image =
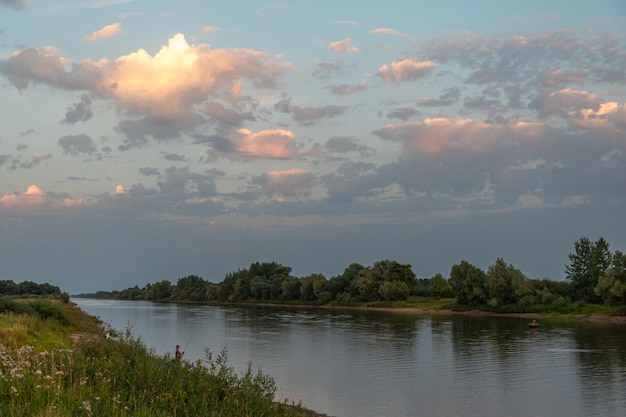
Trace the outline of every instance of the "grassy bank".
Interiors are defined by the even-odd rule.
[[[316,415],[300,406],[274,402],[276,387],[273,379],[259,370],[254,372],[250,365],[247,371],[239,376],[227,363],[227,352],[221,352],[216,356],[207,350],[205,360],[193,363],[185,361],[179,362],[168,355],[157,355],[129,332],[107,339],[98,333],[96,318],[87,315],[73,305],[49,300],[38,300],[41,304],[32,310],[26,308],[21,313],[7,312],[0,314],[0,415],[9,417],[28,416],[136,416],[140,417],[205,416],[312,416]],[[28,306],[30,301],[19,301]]]

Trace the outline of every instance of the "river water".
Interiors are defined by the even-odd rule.
[[[425,416],[528,417],[626,417],[626,325],[558,321],[543,321],[539,330],[529,330],[526,320],[514,318],[429,315],[377,311],[337,310],[254,306],[250,307],[183,305],[137,301],[79,299],[72,299],[85,311],[100,318],[117,330],[129,329],[156,353],[173,353],[176,344],[180,344],[187,360],[203,359],[206,347],[215,355],[226,348],[229,365],[242,373],[250,363],[275,379],[278,390],[277,397],[335,417]]]

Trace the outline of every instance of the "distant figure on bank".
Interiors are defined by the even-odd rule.
[[[101,329],[104,333],[105,329],[106,331],[107,323],[103,321],[101,324]]]
[[[175,356],[175,357],[179,362],[185,352],[183,351],[182,353],[180,350],[180,345],[176,345]]]

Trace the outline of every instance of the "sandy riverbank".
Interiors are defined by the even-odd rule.
[[[409,314],[455,315],[473,316],[482,317],[508,317],[540,320],[539,319],[549,318],[549,316],[537,313],[504,313],[475,310],[461,311],[446,309],[424,309],[408,307],[374,307],[364,306],[360,307],[346,306],[321,306],[316,308],[380,311],[385,311]],[[593,314],[562,314],[558,317],[569,318],[589,322],[626,324],[626,316],[622,316],[591,313]]]

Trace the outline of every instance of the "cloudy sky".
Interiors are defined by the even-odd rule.
[[[117,289],[195,274],[215,282],[253,262],[278,262],[291,267],[296,277],[320,272],[331,278],[353,262],[368,266],[383,258],[411,264],[418,277],[448,276],[451,266],[463,259],[485,269],[500,256],[532,278],[560,279],[576,239],[605,237],[613,250],[626,251],[626,4],[621,1],[437,1],[388,0],[384,2],[326,1],[242,2],[133,0],[0,0],[0,280],[49,282],[71,293]]]

